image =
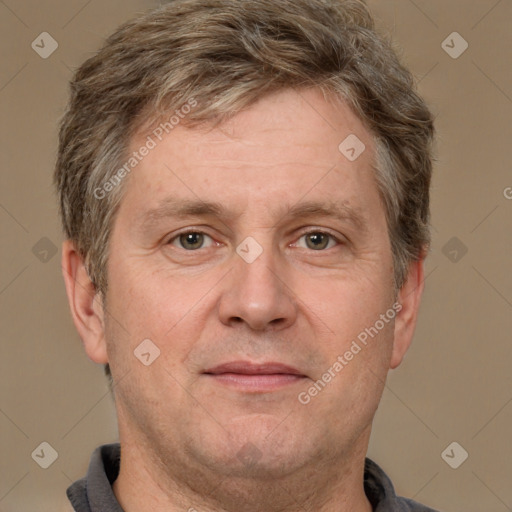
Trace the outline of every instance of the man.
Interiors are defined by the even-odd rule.
[[[389,368],[397,368],[411,342],[423,288],[423,264],[429,242],[429,194],[433,129],[431,114],[414,91],[410,74],[400,65],[389,44],[376,34],[365,4],[351,0],[176,0],[121,27],[77,72],[71,85],[71,99],[61,127],[56,179],[66,237],[62,257],[64,277],[73,318],[89,359],[107,366],[115,399],[121,444],[102,446],[93,454],[87,476],[69,487],[67,494],[76,512],[245,511],[249,512],[428,511],[428,507],[396,496],[389,478],[366,455],[372,423]]]

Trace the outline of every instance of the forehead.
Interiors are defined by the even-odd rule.
[[[170,196],[199,201],[213,198],[216,202],[239,201],[238,208],[247,207],[251,203],[263,204],[271,200],[297,206],[301,199],[318,202],[323,198],[331,205],[337,201],[361,208],[365,202],[379,201],[373,175],[374,142],[372,137],[361,121],[345,104],[327,101],[319,90],[287,90],[265,97],[215,128],[203,127],[187,127],[185,115],[182,122],[165,131],[145,131],[132,139],[129,152],[135,152],[150,138],[155,144],[130,175],[122,202],[129,201],[134,208],[140,207],[147,216],[147,209],[157,209]]]
[[[234,156],[243,152],[246,157],[252,148],[256,151],[263,146],[269,150],[275,148],[281,151],[289,145],[300,145],[305,152],[319,148],[327,156],[339,156],[339,145],[348,135],[355,135],[368,145],[373,146],[372,137],[361,121],[355,114],[340,98],[331,93],[327,100],[319,88],[311,89],[285,89],[265,96],[213,128],[211,123],[207,121],[186,131],[188,111],[192,111],[185,101],[182,106],[188,108],[176,116],[179,109],[164,116],[150,128],[146,127],[131,140],[131,149],[136,150],[137,146],[149,135],[157,144],[171,134],[177,134],[180,139],[186,138],[191,144],[195,144],[192,156],[215,157],[216,145],[229,144],[230,154]],[[258,160],[265,159],[266,155],[275,160],[275,153],[258,153]],[[181,151],[187,151],[189,144],[181,147]]]

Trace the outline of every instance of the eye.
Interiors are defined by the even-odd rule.
[[[169,240],[168,244],[187,250],[193,251],[202,248],[211,246],[213,241],[211,237],[204,233],[196,231],[190,231],[182,233]],[[209,241],[211,242],[207,245],[204,243]]]
[[[297,243],[298,246],[313,250],[318,251],[330,248],[339,243],[339,241],[332,235],[328,233],[320,231],[312,231],[302,235],[299,239],[299,241],[303,239],[305,240],[305,246]]]

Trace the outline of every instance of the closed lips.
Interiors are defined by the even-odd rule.
[[[229,373],[251,375],[261,375],[284,374],[304,376],[299,370],[291,366],[280,363],[269,362],[271,363],[256,364],[245,361],[233,361],[210,368],[204,371],[205,374],[220,375],[220,374]]]

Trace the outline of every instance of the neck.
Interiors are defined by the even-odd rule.
[[[300,512],[311,510],[318,512],[371,512],[372,508],[365,494],[363,485],[364,461],[370,432],[368,428],[359,441],[360,449],[356,449],[342,459],[323,460],[281,478],[243,477],[227,477],[198,465],[186,464],[180,459],[174,468],[162,463],[155,454],[140,441],[121,436],[122,451],[120,473],[113,485],[114,494],[125,512],[195,512],[205,510],[214,512]]]

